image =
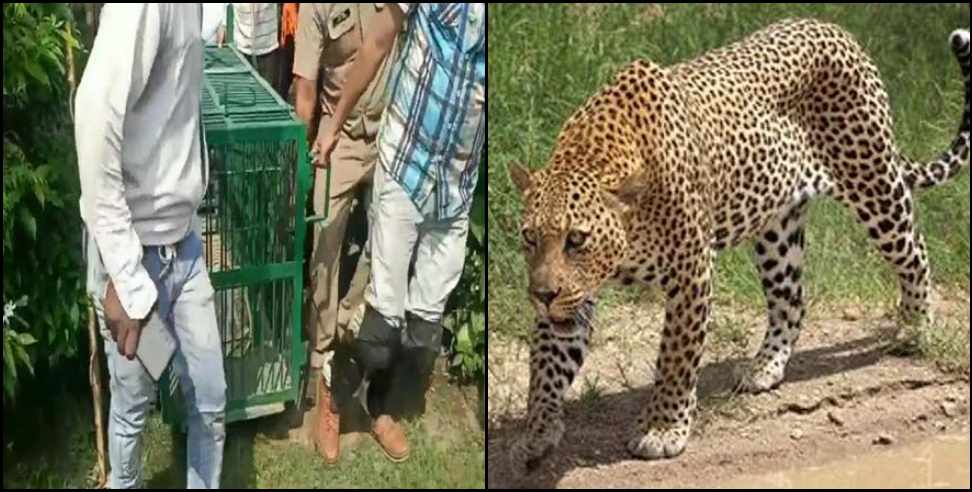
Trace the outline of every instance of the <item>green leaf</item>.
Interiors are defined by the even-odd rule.
[[[46,199],[45,186],[40,182],[35,182],[33,186],[33,190],[35,198],[37,199],[42,209],[46,207]]]
[[[33,375],[34,373],[33,367],[29,356],[26,351],[24,347],[19,345],[15,345],[14,349],[17,355],[18,362],[26,366],[30,374]]]
[[[35,179],[39,181],[42,184],[46,186],[47,181],[54,172],[54,168],[49,165],[42,165],[38,166],[34,172]]]
[[[472,316],[472,320],[471,323],[474,329],[474,334],[477,338],[477,342],[481,342],[484,343],[486,338],[486,331],[487,327],[484,313],[477,313]]]
[[[15,398],[16,376],[12,373],[4,370],[4,392],[5,396],[13,402]]]
[[[481,245],[485,244],[484,235],[485,237],[486,210],[484,202],[481,198],[477,198],[474,202],[470,214],[470,230],[477,242]]]
[[[12,382],[16,385],[17,375],[17,370],[15,358],[14,348],[12,343],[10,343],[9,333],[5,333],[4,359],[5,371],[5,380],[8,373],[9,374]]]
[[[3,343],[3,356],[4,362],[12,358],[11,343],[12,338],[9,336],[10,331],[6,328],[4,328]]]
[[[70,327],[77,327],[79,324],[80,316],[80,312],[78,303],[72,301],[69,313],[69,323]]]
[[[30,214],[29,210],[25,208],[20,208],[20,217],[21,223],[25,229],[26,232],[31,239],[31,240],[36,241],[36,236],[37,228],[36,219]]]
[[[457,335],[457,349],[462,353],[466,354],[472,352],[473,346],[469,331],[469,325],[464,325],[459,331]]]
[[[27,333],[22,333],[17,336],[21,346],[26,347],[37,343],[37,341],[31,334]]]
[[[35,81],[46,87],[49,87],[50,83],[48,76],[41,67],[35,60],[26,60],[23,67],[29,75],[35,79]]]

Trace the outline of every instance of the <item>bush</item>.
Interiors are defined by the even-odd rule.
[[[78,353],[85,301],[83,267],[81,251],[81,224],[78,209],[79,189],[71,123],[68,108],[69,93],[64,62],[66,48],[79,49],[74,31],[66,27],[71,15],[65,4],[4,4],[4,61],[3,90],[4,112],[3,159],[3,232],[4,306],[16,306],[16,317],[4,315],[4,378],[5,404],[11,399],[18,378],[17,363],[32,371],[33,362],[51,366]],[[9,325],[14,320],[26,330],[23,334],[15,332]]]
[[[14,322],[18,322],[22,325],[27,325],[16,313],[17,309],[26,306],[27,298],[23,298],[17,302],[11,302],[4,305],[3,328],[4,390],[4,403],[8,400],[14,401],[19,367],[24,366],[33,376],[33,365],[30,357],[25,349],[37,342],[32,335],[25,333],[19,333],[10,325]]]
[[[484,156],[479,174],[480,178],[477,189],[475,201],[470,214],[470,232],[467,249],[467,255],[463,275],[450,300],[450,305],[454,308],[453,315],[452,368],[455,375],[464,381],[483,381],[485,374],[486,348],[486,316],[485,311],[487,295],[486,276],[486,169]]]

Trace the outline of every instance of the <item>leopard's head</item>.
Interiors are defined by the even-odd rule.
[[[540,171],[533,172],[514,164],[510,169],[512,180],[522,194],[525,206],[521,228],[522,242],[529,269],[529,295],[540,318],[548,320],[559,330],[571,330],[588,311],[583,307],[591,303],[599,289],[614,276],[627,251],[626,218],[627,208],[614,191],[604,189],[595,176],[578,171],[568,172],[554,170],[561,166],[552,166]]]

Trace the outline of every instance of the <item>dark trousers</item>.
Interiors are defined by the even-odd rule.
[[[284,101],[291,102],[290,93],[291,86],[293,79],[292,69],[293,65],[293,42],[287,44],[287,46],[281,47],[267,54],[247,58],[253,65],[262,78],[264,78]]]

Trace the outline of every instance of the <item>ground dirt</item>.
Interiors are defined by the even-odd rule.
[[[734,394],[733,389],[741,365],[761,341],[765,324],[759,311],[732,306],[718,306],[699,388],[701,403],[694,434],[686,454],[672,461],[650,462],[632,460],[624,447],[632,425],[650,389],[663,312],[657,309],[634,307],[614,308],[603,314],[594,333],[591,357],[570,392],[566,409],[567,433],[562,444],[523,481],[513,481],[508,456],[509,444],[522,433],[528,378],[528,349],[522,342],[491,338],[489,347],[488,446],[488,487],[571,488],[705,487],[739,478],[836,462],[854,456],[914,445],[944,435],[968,435],[969,421],[969,296],[964,292],[940,296],[935,305],[936,316],[959,335],[965,364],[945,366],[934,359],[896,356],[895,323],[884,316],[890,305],[866,309],[856,305],[811,307],[808,323],[781,389],[757,396]]]

